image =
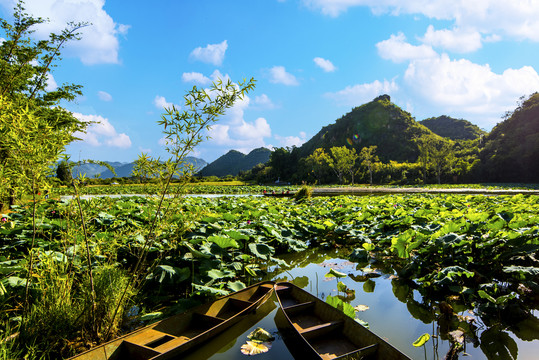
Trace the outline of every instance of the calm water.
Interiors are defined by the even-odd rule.
[[[350,302],[351,306],[366,305],[370,308],[363,312],[356,313],[356,317],[368,322],[370,330],[386,340],[413,359],[423,359],[440,360],[444,358],[450,347],[450,342],[439,337],[430,339],[425,347],[415,348],[411,344],[424,333],[437,334],[436,322],[424,322],[426,317],[421,314],[421,296],[415,291],[412,299],[408,299],[407,303],[400,302],[396,296],[402,289],[402,285],[389,274],[385,274],[379,269],[372,269],[375,275],[367,275],[369,270],[356,269],[357,264],[342,259],[337,251],[322,255],[314,251],[307,251],[299,254],[293,254],[281,257],[294,267],[283,273],[281,269],[269,268],[270,278],[277,281],[290,281],[323,299],[328,295],[337,295],[336,278],[327,278],[323,276],[332,268],[352,276],[340,279],[347,287],[355,290],[355,296]],[[278,311],[276,299],[274,297],[254,314],[250,315],[228,331],[184,358],[189,360],[202,359],[248,359],[240,352],[241,347],[247,340],[247,335],[258,327],[262,327],[274,335],[276,339],[267,353],[256,355],[255,359],[277,359],[281,360],[294,359],[279,333],[275,321]],[[518,360],[539,359],[539,331],[534,335],[535,341],[523,341],[510,332],[506,332],[510,343],[514,342],[518,347]],[[474,347],[473,343],[466,343],[466,355],[460,354],[460,359],[488,359],[479,347]],[[498,352],[498,356],[490,359],[513,359]],[[473,315],[465,311],[461,311],[461,315]],[[535,316],[539,315],[536,311]]]

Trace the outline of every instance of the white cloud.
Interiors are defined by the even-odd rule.
[[[196,72],[184,73],[182,75],[182,81],[186,82],[190,82],[201,85],[205,86],[210,84],[213,82],[217,82],[220,78],[224,82],[229,81],[229,75],[223,75],[220,71],[216,69],[208,78],[204,74]]]
[[[98,98],[103,101],[110,102],[108,101],[112,101],[112,96],[108,93],[104,91],[98,91]]]
[[[252,122],[242,120],[241,124],[234,125],[226,124],[219,124],[213,125],[208,133],[210,137],[208,144],[215,146],[216,145],[237,150],[247,154],[253,149],[266,146],[264,139],[270,137],[271,137],[271,128],[265,118],[259,118]]]
[[[0,37],[0,45],[5,41],[7,41],[5,39]]]
[[[227,39],[221,43],[217,44],[208,44],[205,48],[199,47],[195,48],[191,53],[190,56],[192,59],[212,64],[216,66],[220,66],[224,59],[225,53],[228,47]]]
[[[144,148],[140,146],[138,147],[139,151],[139,152],[147,154],[151,154],[152,153],[152,149],[150,148]]]
[[[398,63],[415,59],[435,57],[437,54],[429,45],[423,45],[415,46],[405,42],[406,38],[403,33],[399,32],[398,35],[391,35],[390,39],[384,40],[376,44],[379,55],[383,58]]]
[[[475,51],[482,47],[481,39],[481,34],[477,31],[470,29],[455,28],[450,30],[449,29],[435,30],[431,24],[427,30],[423,38],[421,39],[423,43],[438,47],[459,53],[466,53]]]
[[[129,137],[129,136],[124,133],[121,133],[116,136],[106,140],[106,143],[108,146],[122,148],[127,148],[131,147],[131,141]]]
[[[89,145],[97,147],[100,146],[105,146],[123,148],[127,148],[131,147],[131,141],[128,135],[124,133],[118,134],[113,126],[108,119],[98,115],[85,115],[78,113],[72,113],[78,119],[85,122],[90,123],[85,133],[81,132],[77,132],[73,135],[79,138],[84,142]]]
[[[47,73],[46,77],[46,81],[47,85],[44,89],[48,92],[53,91],[57,89],[57,84],[52,74],[51,73]]]
[[[182,76],[182,81],[185,82],[191,82],[197,84],[203,85],[207,85],[211,83],[212,80],[201,73],[195,72],[191,72],[189,73],[183,73]]]
[[[304,4],[313,9],[321,11],[323,14],[334,17],[338,16],[352,7],[362,6],[369,7],[373,13],[378,14],[388,13],[393,15],[406,14],[419,14],[429,18],[452,21],[457,28],[469,28],[484,34],[504,34],[517,39],[529,39],[533,41],[539,41],[539,7],[536,0],[483,0],[479,1],[461,0],[434,0],[430,1],[420,0],[408,0],[404,1],[390,0],[303,0]]]
[[[250,152],[252,149],[260,147],[265,147],[265,138],[271,137],[271,129],[266,119],[262,118],[258,118],[253,122],[248,122],[244,120],[239,124],[235,125],[227,124],[217,124],[212,126],[208,134],[210,137],[209,144],[213,145],[224,146],[246,153]]]
[[[265,146],[265,139],[270,138],[272,134],[270,125],[265,118],[258,118],[253,121],[245,119],[245,112],[252,104],[269,109],[273,104],[267,95],[263,94],[252,100],[249,96],[245,95],[241,100],[237,100],[231,108],[227,109],[225,114],[219,117],[219,122],[212,125],[206,134],[211,138],[207,141],[204,141],[197,150],[199,154],[208,154],[208,151],[214,151],[222,154],[224,149],[234,149],[246,153],[250,152],[252,149]],[[230,78],[228,74],[222,74],[219,70],[215,70],[210,76],[194,73],[184,74],[184,79],[210,79],[215,82],[219,79],[226,83]],[[163,97],[156,97],[156,102],[161,103],[167,103]],[[161,138],[158,142],[160,146],[166,145],[166,138]],[[209,92],[210,97],[215,96]]]
[[[259,106],[268,109],[272,109],[276,107],[274,103],[272,101],[266,94],[261,94],[263,95],[256,96],[254,100],[254,103]]]
[[[295,86],[299,85],[299,83],[295,76],[287,72],[286,71],[285,67],[281,66],[274,66],[274,67],[270,69],[270,82],[274,83],[283,84],[289,86]]]
[[[390,94],[398,90],[398,86],[393,80],[390,82],[386,80],[382,82],[376,80],[371,83],[358,84],[353,86],[348,86],[344,89],[334,93],[326,93],[325,96],[334,99],[339,105],[357,106],[370,101],[382,94]]]
[[[317,66],[318,66],[326,72],[333,72],[337,69],[336,68],[331,61],[320,57],[315,57],[313,60]]]
[[[175,105],[171,102],[167,102],[166,98],[162,96],[156,95],[153,102],[156,108],[162,110],[165,108],[172,108],[172,106],[174,106],[178,109],[180,109],[180,106],[176,105]]]
[[[50,22],[42,24],[36,27],[36,35],[40,38],[47,38],[51,32],[59,33],[65,28],[68,22],[87,22],[92,24],[79,30],[82,40],[68,42],[65,50],[66,54],[79,57],[84,64],[119,63],[118,55],[119,45],[118,35],[126,35],[130,25],[117,24],[103,8],[105,4],[105,0],[41,0],[39,1],[26,1],[25,6],[27,13],[50,20]],[[11,11],[13,2],[3,1],[4,8]]]
[[[465,59],[451,60],[447,54],[443,54],[439,57],[412,61],[407,68],[404,78],[409,88],[427,102],[438,108],[440,112],[458,112],[470,120],[489,128],[493,126],[495,121],[506,111],[515,107],[515,102],[519,97],[539,90],[539,75],[531,66],[525,66],[519,69],[508,69],[500,74],[493,72],[488,64],[480,65]]]
[[[161,146],[167,146],[168,144],[167,138],[164,136],[162,137],[158,140],[158,144]]]
[[[283,137],[276,134],[274,137],[279,143],[278,147],[291,147],[295,146],[298,147],[305,143],[307,141],[305,132],[300,132],[299,136],[287,136]]]
[[[265,139],[271,137],[272,133],[271,128],[267,120],[261,117],[251,121],[245,119],[245,112],[251,104],[251,100],[246,94],[242,99],[238,101],[230,108],[226,111],[225,115],[221,117],[218,124],[213,125],[208,133],[210,139],[205,146],[216,146],[232,148],[247,153],[256,147],[265,147]],[[214,73],[214,77],[228,78],[228,76]],[[266,96],[263,96],[258,100],[264,102],[269,100]],[[253,103],[257,103],[256,99]]]
[[[233,128],[233,134],[239,138],[248,139],[262,139],[265,137],[271,137],[271,131],[270,127],[265,118],[257,118],[254,122],[250,123],[245,121],[242,121],[241,125]]]

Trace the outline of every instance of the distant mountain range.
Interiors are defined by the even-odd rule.
[[[95,178],[98,174],[100,178],[104,179],[116,177],[130,177],[135,163],[133,162],[128,163],[114,162],[107,162],[105,162],[115,168],[116,176],[105,166],[94,164],[85,164],[73,167],[72,173],[74,177],[84,173],[87,178]],[[186,162],[194,166],[195,172],[201,169],[207,165],[206,161],[202,159],[194,157],[186,157]]]
[[[258,164],[265,164],[269,159],[271,152],[269,149],[262,147],[253,150],[247,155],[235,150],[231,150],[227,153],[205,167],[197,174],[201,176],[216,176],[221,177],[229,175],[237,176],[240,171],[246,171],[251,169]]]
[[[417,161],[419,152],[417,139],[431,141],[438,137],[459,141],[480,139],[478,147],[482,164],[477,173],[478,177],[500,181],[508,181],[521,178],[528,181],[539,181],[539,168],[536,160],[539,156],[539,94],[534,94],[503,122],[498,124],[489,134],[467,120],[442,116],[416,121],[411,114],[392,103],[389,95],[381,95],[372,101],[352,109],[333,123],[323,127],[318,133],[300,147],[295,149],[296,161],[312,154],[316,148],[329,149],[336,146],[345,146],[354,148],[359,152],[363,147],[377,145],[376,153],[382,161],[413,162]],[[194,165],[200,176],[216,176],[221,177],[229,175],[237,176],[240,172],[249,170],[259,164],[268,163],[272,152],[266,148],[256,148],[247,155],[235,150],[231,150],[210,164],[199,158],[189,157],[188,161]],[[73,169],[74,175],[83,172],[88,177],[95,177],[98,173],[101,178],[112,178],[112,173],[102,165],[86,164]],[[115,169],[118,177],[130,177],[135,163],[109,162]],[[512,174],[504,169],[514,169]],[[295,163],[290,166],[297,167],[300,163]]]

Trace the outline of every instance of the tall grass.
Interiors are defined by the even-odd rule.
[[[86,271],[73,272],[67,257],[55,252],[42,252],[36,255],[38,262],[35,267],[30,295],[30,305],[25,315],[21,318],[18,335],[12,330],[13,339],[0,345],[0,359],[17,358],[23,353],[27,359],[30,353],[39,354],[38,358],[55,359],[60,356],[67,357],[87,347],[108,339],[102,338],[110,325],[112,337],[118,333],[124,313],[129,306],[129,301],[135,293],[131,287],[119,307],[119,314],[113,322],[113,314],[120,301],[121,295],[129,281],[129,277],[123,269],[111,266],[98,267],[94,272],[95,303],[91,295],[90,277]]]

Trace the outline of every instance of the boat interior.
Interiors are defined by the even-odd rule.
[[[306,341],[315,352],[324,360],[335,359],[363,359],[376,358],[378,343],[365,343],[365,340],[359,342],[357,334],[354,334],[349,325],[349,320],[342,317],[335,317],[335,312],[325,306],[319,301],[292,287],[284,285],[277,285],[276,291],[282,305],[282,309],[292,325],[296,330]]]
[[[127,359],[142,360],[158,360],[170,358],[184,351],[205,339],[204,335],[209,334],[209,330],[215,330],[221,325],[240,315],[270,292],[273,288],[273,284],[268,283],[237,293],[232,296],[223,298],[198,308],[194,311],[176,315],[166,319],[124,338],[120,345],[115,350],[113,354],[105,358],[113,360]]]

